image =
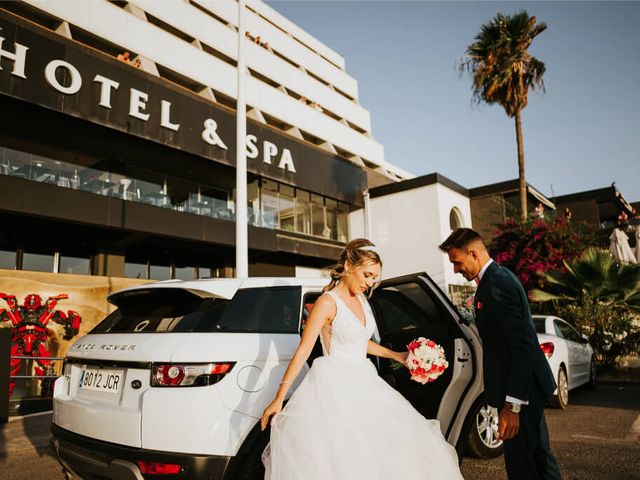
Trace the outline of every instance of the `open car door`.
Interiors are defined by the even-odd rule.
[[[411,380],[407,369],[393,369],[389,359],[379,359],[379,367],[380,375],[406,398],[426,418],[440,420],[443,433],[447,438],[452,425],[452,420],[460,407],[462,401],[476,374],[475,369],[476,360],[471,341],[461,325],[459,316],[442,292],[426,273],[421,273],[385,280],[375,289],[370,300],[376,318],[380,339],[380,344],[395,351],[406,351],[410,341],[419,337],[425,337],[434,341],[443,347],[449,364],[444,373],[433,382],[423,385]]]

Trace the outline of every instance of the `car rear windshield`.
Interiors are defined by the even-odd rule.
[[[287,287],[254,288],[240,289],[231,300],[216,298],[204,298],[198,294],[187,290],[176,288],[166,288],[140,289],[122,293],[116,297],[114,302],[118,308],[93,329],[91,333],[139,333],[162,332],[252,332],[275,333],[297,333],[300,315],[301,287]]]
[[[544,318],[537,317],[533,317],[534,326],[536,331],[536,333],[546,333],[545,328],[545,323],[546,319],[543,317]]]

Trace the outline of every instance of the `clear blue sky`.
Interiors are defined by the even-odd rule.
[[[269,5],[302,28],[345,57],[348,72],[358,81],[361,104],[371,112],[373,137],[385,146],[385,159],[417,175],[438,172],[468,188],[517,178],[517,161],[514,123],[499,106],[472,106],[470,77],[460,77],[455,67],[483,23],[489,21],[498,11],[511,14],[522,8],[547,24],[549,28],[536,39],[529,51],[546,64],[546,94],[530,93],[528,106],[523,113],[523,124],[527,181],[546,195],[560,195],[609,186],[613,180],[628,201],[640,201],[640,2],[526,2],[268,1]]]

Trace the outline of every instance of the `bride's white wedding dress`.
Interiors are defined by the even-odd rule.
[[[436,479],[462,479],[455,449],[444,440],[438,420],[428,420],[418,413],[405,398],[379,377],[373,364],[367,357],[367,344],[375,329],[375,320],[370,306],[363,296],[358,296],[364,308],[366,322],[364,326],[335,292],[329,292],[336,304],[336,314],[331,327],[331,334],[322,341],[323,356],[316,359],[303,381],[283,410],[273,417],[270,442],[263,455],[266,471],[265,480],[390,480],[415,478]]]

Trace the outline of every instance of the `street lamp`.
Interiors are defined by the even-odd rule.
[[[237,82],[236,153],[236,278],[248,278],[248,240],[247,187],[246,132],[246,101],[245,97],[246,67],[244,50],[246,45],[244,20],[245,14],[245,0],[238,0],[238,42],[237,65]]]

